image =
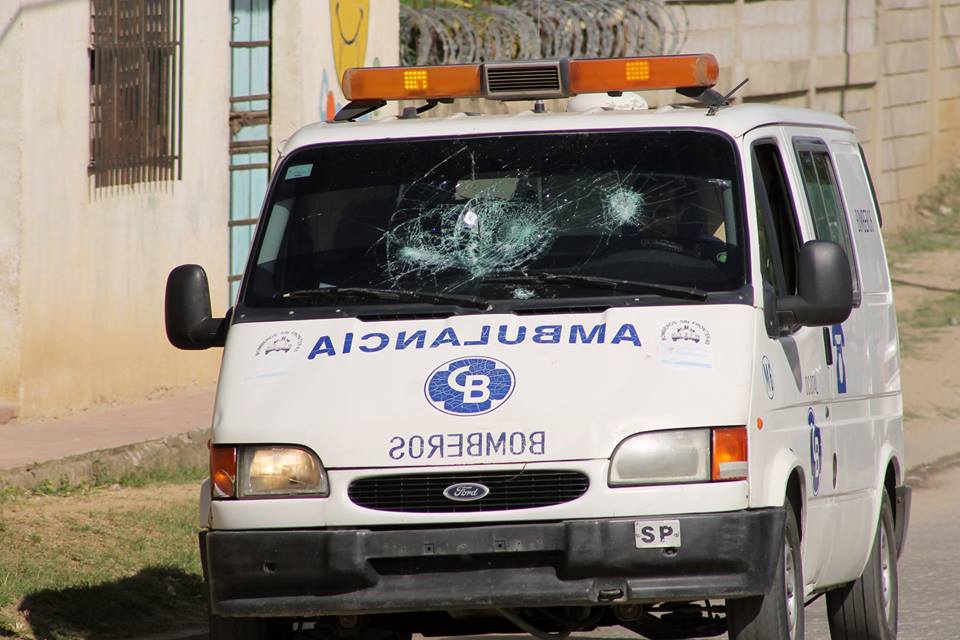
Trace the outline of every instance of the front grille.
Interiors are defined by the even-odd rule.
[[[520,65],[516,64],[487,64],[483,66],[486,76],[487,97],[494,98],[504,98],[528,96],[545,98],[562,96],[561,76],[559,63],[545,63]]]
[[[580,472],[561,470],[528,470],[519,472],[509,471],[493,471],[468,474],[462,473],[438,473],[374,476],[353,480],[348,489],[349,498],[358,506],[382,511],[436,513],[497,511],[542,507],[571,501],[583,495],[589,487],[589,478]],[[456,483],[481,483],[489,489],[488,496],[473,502],[457,502],[444,497],[444,489]]]

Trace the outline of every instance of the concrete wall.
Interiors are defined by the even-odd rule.
[[[195,353],[176,351],[166,341],[163,326],[163,292],[166,275],[173,266],[185,262],[202,262],[209,271],[213,301],[226,300],[227,231],[229,51],[229,2],[185,2],[182,181],[95,190],[87,173],[89,155],[89,0],[21,1],[15,11],[5,8],[0,15],[13,14],[12,24],[0,46],[0,87],[6,100],[0,108],[0,138],[5,166],[12,155],[18,170],[0,173],[2,236],[0,252],[0,402],[16,403],[21,416],[57,414],[94,405],[139,399],[158,391],[214,381],[220,355],[217,350]],[[18,264],[20,272],[11,285],[6,267]],[[18,288],[17,304],[11,308],[8,294]],[[14,95],[20,109],[8,106]],[[20,227],[19,242],[10,230]]]
[[[0,423],[12,417],[20,402],[20,351],[21,329],[19,294],[20,253],[22,239],[20,201],[21,173],[20,143],[21,135],[21,105],[23,38],[21,25],[18,19],[20,8],[18,2],[8,2],[0,5],[0,70],[0,95],[5,96],[0,102],[0,158],[4,159],[4,169],[0,174]]]
[[[803,106],[838,113],[858,127],[858,135],[867,154],[888,229],[908,223],[916,197],[934,184],[939,174],[955,166],[960,137],[960,0],[732,0],[725,2],[686,4],[690,27],[685,51],[710,51],[717,54],[723,71],[720,89],[731,87],[746,76],[750,78],[739,99]]]
[[[361,4],[365,7],[366,47],[359,47],[362,36],[354,47],[343,55],[343,66],[393,66],[399,64],[399,0],[370,0],[369,5],[357,1],[349,2],[341,0],[341,21],[331,20],[330,0],[278,0],[273,5],[272,122],[271,130],[275,148],[282,148],[282,142],[303,125],[321,120],[329,120],[345,102],[340,85],[340,76],[335,61],[334,48],[341,45],[339,29],[344,25],[349,31],[358,23]],[[377,117],[395,112],[395,103],[371,115]]]

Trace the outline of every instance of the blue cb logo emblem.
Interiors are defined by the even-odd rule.
[[[816,423],[814,411],[810,408],[807,415],[807,421],[810,428],[810,451],[811,471],[813,490],[814,495],[818,495],[820,487],[820,483],[822,470],[822,462],[823,452],[821,428]]]
[[[837,324],[832,326],[832,336],[836,354],[836,372],[837,390],[839,394],[845,394],[847,391],[847,382],[844,355],[845,337],[842,324]]]
[[[439,411],[455,415],[481,415],[494,410],[509,398],[515,385],[515,377],[511,369],[505,364],[495,359],[483,357],[467,357],[447,362],[436,369],[428,376],[425,386],[425,395],[430,404]]]

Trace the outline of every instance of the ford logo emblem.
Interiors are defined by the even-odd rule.
[[[443,495],[450,500],[464,502],[479,500],[487,496],[490,492],[489,488],[482,484],[476,483],[458,483],[444,488]]]

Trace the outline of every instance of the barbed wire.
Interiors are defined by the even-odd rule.
[[[451,7],[413,8],[406,5],[400,7],[401,63],[407,65],[444,64],[501,60],[570,57],[616,57],[638,55],[658,55],[678,52],[685,43],[688,26],[687,14],[682,4],[657,0],[519,0],[512,6],[491,5],[471,9]]]

